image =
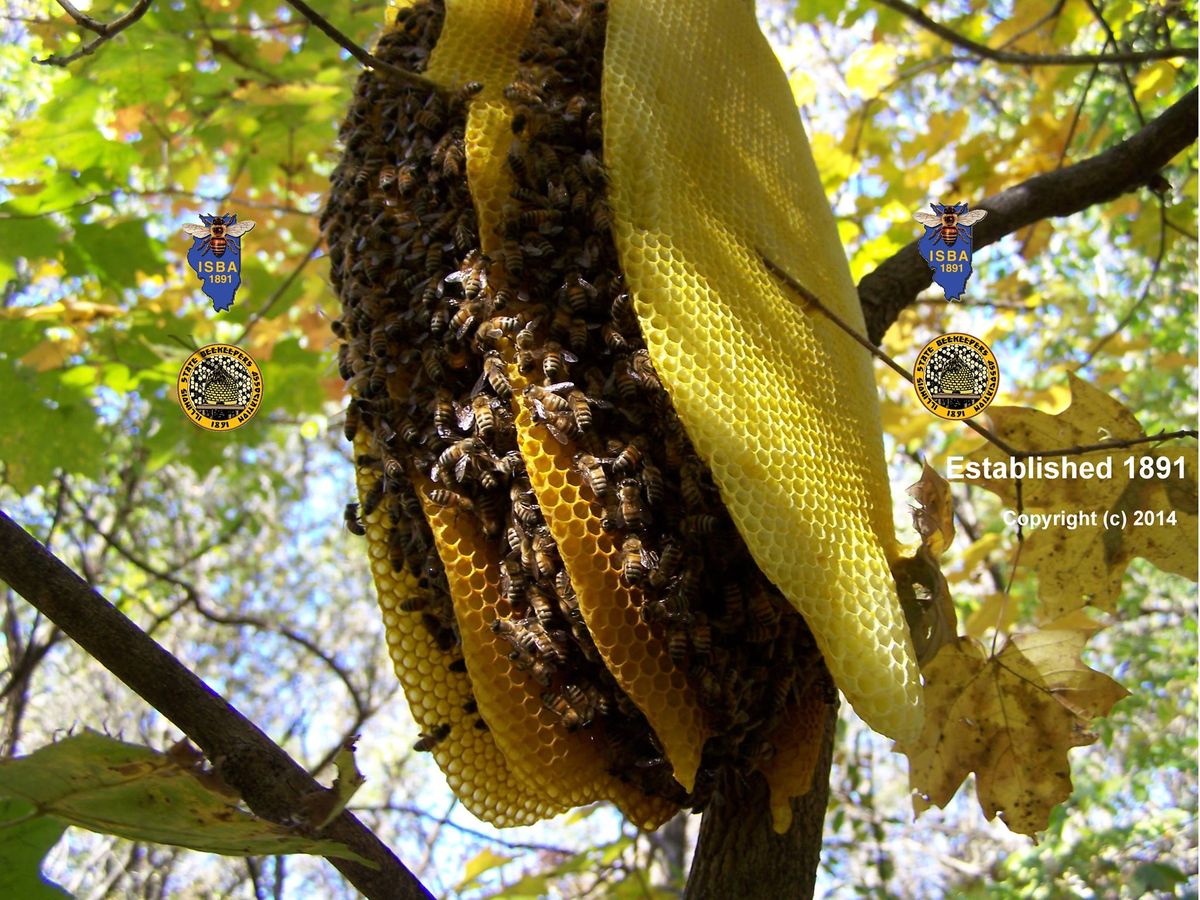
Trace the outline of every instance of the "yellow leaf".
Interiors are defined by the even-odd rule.
[[[1151,448],[1149,444],[1069,456],[1072,463],[1109,466],[1108,475],[1064,478],[1021,477],[1022,512],[1028,516],[1021,566],[1037,572],[1039,579],[1040,618],[1056,618],[1087,604],[1110,611],[1117,598],[1125,567],[1134,557],[1145,557],[1162,570],[1197,579],[1196,447]],[[1070,380],[1072,404],[1058,416],[1018,407],[993,407],[989,414],[993,432],[1018,450],[1058,450],[1111,440],[1115,442],[1136,440],[1146,435],[1134,416],[1123,404],[1073,375]],[[1001,497],[1007,506],[1017,508],[1015,477],[969,479]],[[1005,464],[1011,462],[1003,452],[989,443],[967,457],[976,463]],[[1062,463],[1060,456],[1054,454],[1040,461]],[[1142,477],[1129,478],[1129,465]]]
[[[1007,632],[1015,622],[1018,609],[1017,601],[1010,596],[999,592],[994,592],[987,595],[979,607],[967,619],[964,626],[967,635],[978,640],[990,629],[996,629]]]
[[[460,891],[475,884],[479,876],[490,870],[506,864],[515,857],[500,855],[489,849],[484,849],[466,863],[463,879],[455,890]]]
[[[1032,835],[1046,827],[1051,809],[1070,796],[1071,784],[1067,751],[1095,740],[1087,728],[1092,718],[1104,714],[1128,692],[1106,676],[1085,666],[1079,658],[1089,631],[1047,629],[1010,640],[999,654],[989,658],[976,640],[964,637],[944,648],[924,671],[927,708],[924,729],[917,741],[896,744],[896,749],[909,756],[915,810],[918,814],[930,805],[945,807],[969,772],[975,772],[978,799],[988,819],[998,813],[1012,831]]]
[[[849,88],[868,98],[875,96],[894,79],[898,49],[886,43],[862,44],[851,56],[847,64],[846,75],[846,82]]]
[[[956,582],[974,576],[978,568],[984,564],[988,558],[1003,542],[1003,537],[997,533],[987,533],[971,544],[964,551],[958,560],[959,568],[948,577],[951,582]]]
[[[51,340],[44,340],[20,358],[20,362],[40,372],[62,368],[70,356],[72,351],[71,342]]]

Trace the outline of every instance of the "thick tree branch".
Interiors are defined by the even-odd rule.
[[[1039,175],[973,205],[990,213],[973,231],[975,251],[1023,227],[1043,219],[1070,215],[1096,204],[1107,202],[1147,184],[1148,180],[1197,139],[1197,90],[1193,88],[1170,108],[1124,142],[1076,164]],[[896,318],[932,281],[930,269],[919,253],[916,239],[882,263],[859,282],[858,289],[871,341],[877,343]]]
[[[0,511],[0,578],[62,629],[66,634],[191,738],[217,766],[223,778],[238,790],[254,813],[275,822],[304,821],[303,797],[322,788],[300,765],[186,667],[142,631],[6,515]],[[322,837],[344,843],[379,867],[375,870],[359,863],[334,858],[329,860],[365,897],[404,900],[432,897],[375,834],[345,811],[322,832]]]
[[[1144,51],[1124,51],[1112,53],[1088,54],[1036,54],[992,48],[974,41],[937,22],[915,7],[901,0],[875,0],[880,4],[900,13],[923,28],[952,44],[977,56],[994,62],[1026,65],[1075,66],[1132,63],[1184,57],[1195,58],[1198,48],[1194,46],[1182,47],[1165,47]]]
[[[835,703],[826,708],[820,751],[809,792],[792,802],[793,822],[785,834],[776,834],[772,827],[769,792],[765,779],[756,773],[748,779],[733,778],[704,813],[684,900],[776,900],[780,898],[804,900],[813,896],[821,849],[824,819],[829,797],[832,758],[838,709]]]
[[[84,56],[94,53],[98,47],[141,19],[150,8],[152,0],[139,0],[127,12],[109,24],[101,22],[75,8],[68,0],[58,0],[59,4],[77,24],[97,34],[97,38],[84,45],[74,53],[64,57],[53,55],[40,59],[33,59],[36,64],[63,67]]]

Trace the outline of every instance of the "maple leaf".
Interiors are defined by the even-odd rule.
[[[1027,532],[1020,564],[1039,573],[1040,619],[1056,619],[1087,604],[1110,612],[1116,602],[1125,568],[1134,557],[1144,557],[1163,570],[1197,580],[1196,447],[1153,448],[1142,443],[1132,447],[1107,449],[1071,456],[1073,460],[1095,463],[1111,457],[1112,478],[1021,478],[1021,511],[1026,512],[1076,512],[1096,515],[1096,523],[1075,526],[1053,525]],[[1133,415],[1123,404],[1072,374],[1070,381],[1072,403],[1058,416],[1020,407],[993,407],[989,412],[993,432],[1006,443],[1022,451],[1052,450],[1098,443],[1138,440],[1147,436]],[[1170,478],[1129,478],[1125,460],[1134,457],[1165,458],[1173,462]],[[1016,479],[980,478],[966,479],[998,495],[1009,507],[1017,508]],[[1006,453],[989,443],[967,456],[970,462],[1007,462]],[[1182,459],[1183,475],[1175,461]]]
[[[1079,657],[1085,643],[1099,626],[1063,620],[1033,633],[1011,637],[999,653],[989,657],[976,639],[962,638],[944,647],[930,665],[924,667],[926,711],[924,730],[916,741],[897,744],[895,749],[909,756],[914,808],[917,815],[933,804],[944,808],[968,774],[975,771],[978,798],[987,819],[999,815],[1011,831],[1032,836],[1046,827],[1052,808],[1069,797],[1072,789],[1067,751],[1096,740],[1087,727],[1093,717],[1106,714],[1128,692],[1113,680],[1085,665]]]

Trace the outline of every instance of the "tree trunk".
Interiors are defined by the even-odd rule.
[[[812,898],[822,845],[823,823],[829,796],[829,778],[837,716],[837,705],[828,706],[821,746],[810,791],[794,802],[792,827],[782,835],[772,829],[768,792],[765,780],[757,773],[747,780],[733,778],[704,814],[692,867],[685,894],[686,900],[768,900]]]

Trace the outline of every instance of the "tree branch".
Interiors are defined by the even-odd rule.
[[[767,781],[756,773],[748,779],[733,778],[704,813],[684,896],[685,900],[709,900],[713,898],[792,898],[802,900],[813,896],[821,849],[824,819],[829,797],[831,767],[837,720],[837,704],[830,704],[825,711],[820,750],[809,792],[792,801],[793,818],[791,827],[784,835],[773,832]]]
[[[1088,54],[1036,54],[992,48],[974,41],[937,22],[913,6],[901,0],[876,0],[876,2],[897,12],[946,41],[979,57],[1000,63],[1025,65],[1074,66],[1132,63],[1184,57],[1195,58],[1198,47],[1165,47],[1144,51],[1127,51],[1112,53]]]
[[[975,251],[1027,225],[1042,219],[1071,215],[1095,204],[1107,202],[1147,184],[1148,180],[1197,139],[1197,92],[1195,88],[1129,139],[1079,163],[1028,179],[976,204],[975,208],[986,209],[989,215],[973,229]],[[915,239],[860,280],[858,290],[871,341],[877,344],[901,311],[932,283],[931,271],[918,250],[918,243]]]
[[[142,631],[5,514],[0,511],[0,578],[60,627],[85,650],[191,738],[215,764],[226,781],[236,788],[254,813],[275,822],[304,821],[303,797],[322,788],[302,767],[184,665]],[[328,860],[366,897],[402,900],[431,900],[431,896],[379,838],[348,812],[343,812],[322,833],[322,837],[344,843],[378,867],[374,869],[357,862],[333,858]]]
[[[307,18],[310,22],[344,49],[367,68],[390,76],[407,87],[420,89],[433,93],[440,93],[444,90],[436,83],[415,73],[390,64],[379,59],[354,42],[302,0],[286,0],[287,3]]]
[[[98,47],[141,19],[150,8],[152,0],[139,0],[124,14],[110,23],[103,23],[79,11],[67,0],[58,0],[59,4],[77,24],[97,34],[97,38],[83,46],[74,53],[64,57],[53,55],[40,59],[32,59],[35,64],[65,67],[70,63],[95,52]]]

